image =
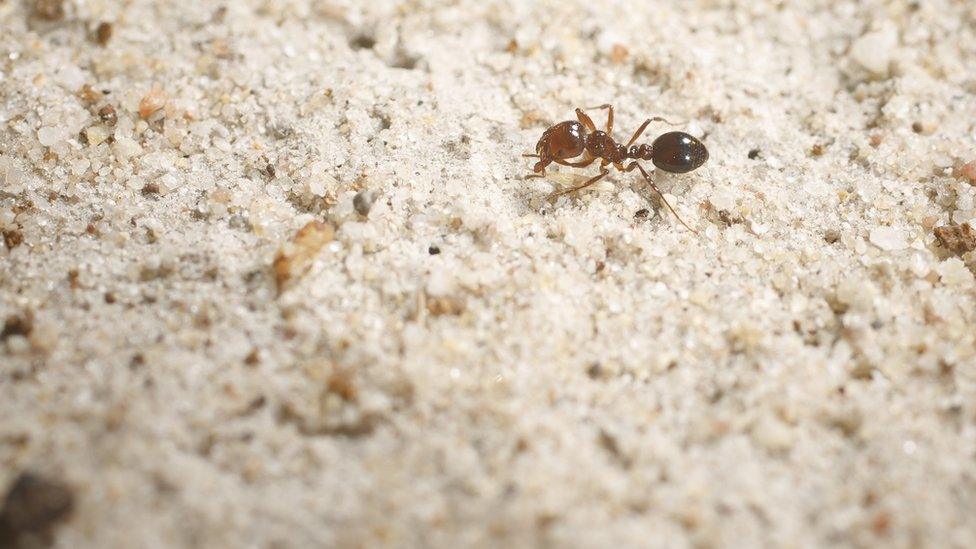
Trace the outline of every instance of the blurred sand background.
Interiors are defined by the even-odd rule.
[[[976,537],[976,295],[973,220],[976,186],[976,3],[959,0],[705,0],[684,2],[243,0],[223,1],[0,0],[0,496],[0,535],[5,543],[67,547],[815,547],[974,547]],[[590,193],[546,203],[554,187],[597,173],[595,168],[526,181],[532,160],[523,158],[547,126],[572,117],[573,109],[610,102],[617,106],[616,137],[623,140],[648,116],[665,116],[706,142],[712,159],[695,173],[654,178],[699,237],[682,228],[633,174],[614,174]],[[657,123],[646,140],[671,127]]]

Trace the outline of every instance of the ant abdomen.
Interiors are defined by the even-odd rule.
[[[675,131],[663,134],[656,138],[650,148],[650,158],[641,154],[640,158],[651,160],[656,167],[664,171],[672,173],[686,173],[694,170],[703,165],[708,159],[708,152],[705,146],[696,138],[687,133]]]

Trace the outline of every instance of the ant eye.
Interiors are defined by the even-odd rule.
[[[696,138],[684,132],[671,132],[660,135],[652,144],[653,157],[652,161],[655,166],[662,170],[673,173],[685,173],[695,170],[706,162],[708,158],[708,152],[704,145]]]

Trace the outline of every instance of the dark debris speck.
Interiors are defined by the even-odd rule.
[[[117,114],[116,110],[113,105],[107,104],[109,105],[105,105],[99,109],[98,114],[100,120],[110,127],[116,125],[117,121]]]
[[[101,46],[106,46],[111,39],[113,32],[113,27],[111,23],[105,22],[101,22],[96,28],[92,36],[92,40],[97,44]]]
[[[6,230],[2,232],[3,241],[5,245],[8,249],[12,249],[22,244],[24,239],[22,232],[17,230]]]
[[[952,224],[936,227],[933,232],[942,247],[952,252],[961,255],[976,250],[976,232],[970,224],[966,223],[960,224]]]
[[[34,0],[34,15],[40,19],[48,21],[58,21],[65,17],[65,13],[64,0]]]
[[[370,191],[361,191],[356,194],[353,199],[353,206],[356,212],[361,216],[366,217],[372,208],[375,198],[375,196]]]
[[[14,547],[28,536],[36,537],[38,546],[50,545],[51,530],[58,523],[69,517],[74,507],[74,491],[61,480],[23,471],[13,482],[6,493],[0,513],[0,547]]]
[[[0,334],[0,340],[4,340],[12,336],[25,336],[29,335],[33,328],[33,319],[30,313],[22,315],[11,315],[5,320],[2,331]]]

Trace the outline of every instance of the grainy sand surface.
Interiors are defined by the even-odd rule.
[[[0,0],[0,494],[0,542],[68,547],[613,547],[976,547],[976,237],[968,224],[976,208],[976,22],[976,4],[961,0],[629,1],[79,0]],[[707,143],[712,159],[693,174],[653,176],[697,236],[681,227],[635,174],[615,174],[589,192],[548,203],[546,194],[598,171],[552,171],[547,179],[525,179],[533,161],[522,157],[550,124],[571,118],[574,107],[616,104],[616,138],[624,140],[648,116],[665,116]],[[672,127],[655,122],[647,140]]]

